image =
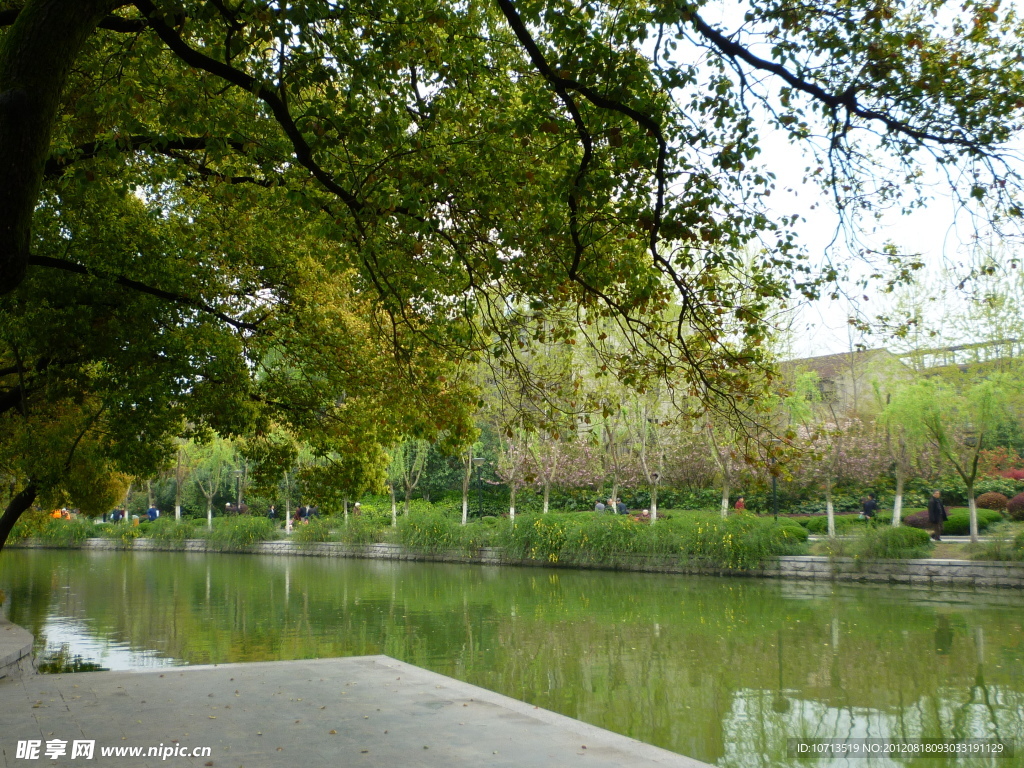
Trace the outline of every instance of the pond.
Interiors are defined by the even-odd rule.
[[[0,557],[0,589],[6,591],[5,616],[36,634],[37,653],[49,669],[141,669],[159,666],[383,654],[726,768],[831,764],[787,757],[788,738],[976,738],[1013,740],[1024,753],[1024,595],[1011,591],[985,594],[731,578],[289,557],[7,549]],[[1023,764],[1020,757],[955,763],[1007,767]],[[858,767],[913,765],[913,761],[872,759],[853,762]],[[950,760],[928,759],[929,768],[955,764]]]

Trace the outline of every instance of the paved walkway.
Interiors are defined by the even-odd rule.
[[[489,766],[514,768],[577,766],[589,768],[641,768],[659,766],[706,768],[705,764],[384,656],[167,668],[159,672],[105,672],[53,675],[28,675],[16,680],[0,680],[0,764],[22,768],[33,765],[134,766],[214,766],[221,768],[390,766],[453,768]],[[100,750],[105,747],[179,748],[211,747],[210,756],[103,757]],[[17,757],[18,741],[40,740],[40,758],[26,759]],[[95,741],[94,759],[71,758],[74,740]],[[66,741],[67,754],[52,760],[44,757],[48,739]]]

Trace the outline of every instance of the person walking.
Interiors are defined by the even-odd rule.
[[[862,507],[862,513],[864,518],[869,522],[875,517],[878,511],[879,507],[874,493],[869,493],[867,497],[863,500]]]
[[[933,527],[933,531],[931,538],[936,541],[941,541],[941,536],[943,528],[943,521],[949,518],[942,500],[940,490],[934,490],[931,497],[928,502],[928,511],[929,521]]]

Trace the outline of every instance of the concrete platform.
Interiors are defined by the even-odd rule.
[[[223,768],[388,766],[452,768],[488,766],[514,768],[577,766],[608,768],[668,766],[702,768],[707,764],[382,656],[169,668],[159,672],[102,672],[54,675],[31,675],[0,681],[0,760],[4,766],[59,765],[124,766],[214,766]],[[210,756],[103,757],[103,747],[158,747],[169,748],[211,747]],[[41,740],[41,756],[37,759],[17,758],[18,740]],[[95,741],[93,760],[71,757],[73,740]],[[53,759],[45,757],[46,741],[56,739],[67,741],[67,754]]]
[[[33,647],[33,636],[21,627],[0,616],[0,680],[19,677],[24,674],[33,674],[34,670],[32,655]]]

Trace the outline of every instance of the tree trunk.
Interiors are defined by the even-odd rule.
[[[180,522],[181,516],[181,449],[179,448],[177,455],[177,460],[175,476],[175,520]]]
[[[472,450],[467,452],[465,459],[465,469],[462,486],[462,525],[467,525],[468,521],[468,508],[469,504],[468,499],[469,493],[469,489],[472,473],[473,464],[472,459]]]
[[[830,481],[826,481],[825,487],[826,499],[827,531],[828,538],[833,539],[836,535],[834,510],[832,496],[832,487]]]
[[[510,485],[510,520],[514,521],[515,517],[515,507],[516,487],[514,483]]]
[[[213,508],[212,496],[207,498],[208,502],[207,509],[207,525],[208,529],[212,530],[212,506]]]
[[[247,463],[243,460],[238,480],[236,506],[237,513],[241,513],[244,492],[247,480]]]
[[[397,503],[394,485],[392,482],[389,486],[391,503],[392,521],[392,526],[397,526]]]
[[[550,480],[545,476],[544,488],[543,501],[543,513],[547,514],[549,510],[550,482]]]
[[[0,166],[4,181],[0,188],[0,294],[10,293],[23,282],[29,258],[32,218],[36,206],[57,113],[67,79],[84,43],[105,15],[120,3],[115,0],[35,0],[23,6],[0,44]]]
[[[34,484],[30,484],[13,497],[0,517],[0,552],[18,519],[33,503],[37,494],[37,488]]]
[[[657,483],[651,484],[650,493],[651,498],[650,507],[650,522],[653,523],[657,521],[657,495],[658,487]]]
[[[346,494],[343,499],[343,519],[345,524],[349,523],[348,522],[349,510],[349,499]]]
[[[901,525],[902,504],[903,500],[904,480],[902,473],[897,470],[896,485],[893,510],[892,524],[895,528]]]
[[[977,507],[973,489],[973,482],[967,488],[970,522],[970,539],[972,543],[977,543],[979,534],[978,529]]]
[[[720,508],[721,516],[724,520],[728,517],[729,511],[729,503],[731,488],[731,479],[727,473],[723,473],[722,495]]]

